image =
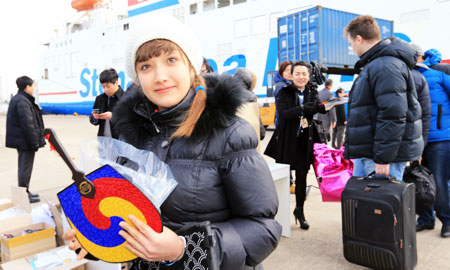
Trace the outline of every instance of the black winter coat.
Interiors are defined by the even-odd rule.
[[[279,90],[276,105],[278,113],[278,124],[274,133],[264,153],[273,158],[279,163],[290,164],[292,169],[296,169],[299,165],[309,167],[312,161],[313,153],[313,143],[320,143],[321,141],[313,117],[317,112],[325,113],[325,106],[319,106],[320,101],[318,95],[318,91],[307,86],[304,91],[304,100],[302,106],[297,93],[299,90],[293,85],[288,85]],[[302,116],[307,118],[309,127],[301,130],[301,132],[307,132],[308,136],[307,149],[298,149],[300,120]],[[298,164],[299,151],[307,155],[306,164]]]
[[[440,71],[441,71],[447,74],[448,75],[450,75],[450,64],[446,63],[440,63],[430,66],[430,68]]]
[[[44,132],[44,125],[42,117],[42,112],[39,106],[35,102],[35,98],[27,93],[23,90],[19,90],[17,94],[10,101],[7,114],[6,147],[14,148],[22,150],[35,150],[45,145]]]
[[[99,109],[100,114],[108,111],[113,112],[115,106],[120,99],[124,93],[123,89],[122,89],[119,84],[119,88],[115,94],[111,97],[108,106],[108,96],[104,93],[96,97],[93,107],[93,109]],[[90,122],[94,125],[99,125],[98,136],[104,136],[105,132],[105,120],[101,119],[95,119],[91,113],[89,117]],[[118,139],[118,135],[115,130],[113,121],[110,121],[112,137]]]
[[[379,164],[387,164],[393,162],[402,162],[416,160],[421,156],[423,149],[422,127],[421,118],[422,114],[410,68],[414,67],[417,57],[409,45],[398,39],[394,38],[381,41],[364,54],[356,64],[355,69],[361,71],[353,84],[349,97],[348,111],[348,120],[345,139],[345,151],[344,155],[345,159],[362,158],[368,158]]]
[[[345,123],[347,120],[345,109],[345,105],[343,104],[341,105],[339,105],[335,106],[336,118],[336,126],[343,126],[347,125]]]
[[[428,134],[430,129],[431,107],[431,102],[428,84],[424,76],[417,70],[413,68],[412,73],[414,80],[418,97],[418,100],[421,106],[422,114],[421,121],[422,119],[422,135],[424,142],[424,146],[426,146],[428,139]]]
[[[207,220],[211,222],[215,234],[221,269],[251,269],[259,264],[276,248],[281,236],[281,226],[274,218],[278,208],[278,198],[270,171],[265,160],[256,150],[258,143],[256,134],[249,123],[235,115],[238,107],[247,100],[247,94],[240,83],[228,76],[207,76],[207,104],[190,138],[177,138],[170,143],[170,137],[184,118],[194,96],[194,91],[190,90],[182,102],[174,107],[160,111],[138,90],[128,90],[112,112],[116,130],[120,132],[120,139],[138,148],[152,151],[163,161],[169,165],[178,185],[161,207],[161,211],[164,225],[175,231],[184,226]]]

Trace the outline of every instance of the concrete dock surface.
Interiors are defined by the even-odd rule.
[[[291,214],[291,238],[283,237],[277,248],[263,263],[264,268],[268,270],[312,269],[323,270],[341,270],[362,269],[366,268],[349,263],[343,257],[341,225],[341,212],[340,203],[322,202],[319,190],[313,187],[310,192],[305,205],[305,215],[310,225],[310,229],[306,231],[300,229]],[[72,183],[70,171],[61,158],[46,145],[36,153],[33,171],[30,186],[30,190],[37,193],[53,202],[57,203],[56,193]],[[79,162],[79,146],[83,141],[96,137],[98,127],[91,125],[87,116],[44,115],[45,126],[55,130],[60,140],[75,163]],[[415,269],[420,270],[450,270],[450,238],[446,239],[440,237],[441,222],[437,221],[434,230],[417,233],[418,264]],[[4,147],[6,121],[6,117],[3,113],[0,117],[0,198],[10,196],[11,192],[10,187],[17,185],[17,150]],[[318,186],[312,168],[308,176],[308,185]],[[261,150],[265,148],[272,135],[272,131],[267,131],[265,139],[262,143]],[[291,213],[295,206],[295,195],[290,195],[291,207]],[[270,161],[274,161],[266,157]]]

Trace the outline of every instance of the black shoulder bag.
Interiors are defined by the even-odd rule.
[[[426,210],[430,209],[433,204],[435,200],[436,192],[436,186],[434,178],[429,169],[422,165],[417,163],[419,162],[415,161],[405,168],[403,176],[403,180],[408,183],[414,183],[416,190],[416,210]]]

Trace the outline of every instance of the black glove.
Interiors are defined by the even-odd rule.
[[[309,115],[313,115],[317,113],[318,112],[318,108],[316,104],[310,103],[305,103],[304,105],[303,103],[303,108],[304,114]]]
[[[323,105],[319,105],[312,103],[305,103],[307,104],[303,104],[304,108],[305,115],[306,114],[313,115],[317,113],[325,113],[326,111],[325,106]]]
[[[39,148],[39,147],[40,146],[36,145],[32,147],[32,151],[37,152]]]
[[[321,113],[326,113],[326,110],[325,105],[318,105],[318,112]]]

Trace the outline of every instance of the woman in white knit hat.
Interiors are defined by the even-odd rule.
[[[136,218],[129,217],[134,224],[120,223],[123,230],[119,233],[127,241],[124,246],[139,257],[135,260],[132,269],[194,269],[203,259],[189,260],[195,248],[191,238],[176,234],[186,228],[206,221],[210,221],[213,237],[207,242],[215,244],[210,255],[216,255],[220,269],[262,269],[261,262],[277,247],[281,234],[281,227],[274,217],[278,208],[278,199],[269,168],[263,158],[256,150],[258,142],[256,133],[248,122],[236,116],[237,109],[248,100],[248,93],[241,81],[228,75],[208,76],[204,80],[199,74],[202,63],[202,56],[199,43],[191,30],[173,18],[159,17],[148,21],[135,29],[131,36],[126,57],[128,73],[141,88],[134,91],[127,91],[115,109],[113,120],[122,140],[138,148],[152,151],[163,161],[169,165],[178,185],[161,207],[161,214],[164,226],[163,233],[157,233]],[[73,241],[70,247],[75,250],[80,247],[71,232],[67,232],[65,238]],[[84,256],[86,252],[82,250],[78,257]]]

